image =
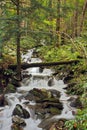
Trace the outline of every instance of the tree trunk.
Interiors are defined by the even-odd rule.
[[[78,8],[79,4],[77,0],[75,0],[75,8],[74,15],[73,28],[73,32],[72,36],[73,38],[78,36]]]
[[[87,9],[87,0],[86,0],[83,7],[82,16],[80,26],[80,28],[79,34],[80,36],[83,29],[83,27],[85,16],[86,11]]]
[[[32,63],[28,64],[28,63],[21,64],[21,67],[22,69],[26,69],[32,67],[38,67],[51,66],[56,66],[66,64],[64,65],[75,63],[75,64],[79,62],[79,60],[71,60],[69,61],[64,61],[56,62],[42,63]],[[17,65],[9,65],[8,68],[11,69],[15,70]]]
[[[21,77],[21,60],[20,47],[20,16],[19,18],[20,12],[20,2],[21,1],[17,0],[17,7],[16,5],[17,9],[17,36],[16,40],[17,44],[17,77],[20,81]]]
[[[58,32],[60,31],[60,26],[61,20],[60,15],[61,11],[60,7],[61,3],[61,0],[57,0],[57,13],[56,26],[56,33],[57,31],[56,36],[57,38],[55,39],[57,40],[56,43],[59,48],[59,46],[61,41],[60,38],[61,40],[61,36]]]
[[[60,4],[61,4],[60,0],[58,0],[57,5],[57,13],[56,26],[56,31],[60,31]]]

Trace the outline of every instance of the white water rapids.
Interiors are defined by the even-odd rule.
[[[61,114],[62,115],[57,115],[52,118],[56,118],[60,119],[61,118],[70,119],[74,118],[73,113],[72,115],[72,110],[76,110],[75,109],[70,107],[69,102],[67,101],[70,97],[64,92],[66,92],[63,88],[67,86],[62,82],[64,81],[60,80],[57,80],[54,76],[53,79],[53,84],[52,86],[48,86],[48,82],[53,72],[49,69],[44,68],[42,73],[40,72],[39,71],[39,67],[35,67],[37,68],[32,68],[26,69],[27,74],[31,74],[32,76],[28,79],[29,78],[24,78],[21,84],[21,87],[19,87],[16,93],[14,93],[6,94],[5,96],[8,101],[8,105],[7,105],[4,107],[0,107],[0,130],[11,130],[12,120],[12,115],[13,109],[14,109],[16,104],[20,104],[25,107],[23,103],[25,102],[25,99],[23,99],[20,101],[19,102],[19,98],[22,94],[21,91],[23,90],[27,92],[32,89],[35,88],[39,88],[39,89],[43,88],[48,89],[54,89],[60,91],[61,95],[60,100],[63,104],[64,108]],[[37,121],[35,118],[31,113],[31,117],[29,119],[25,119],[26,124],[27,124],[25,128],[24,126],[24,130],[41,130],[43,129],[38,127],[38,126],[41,121],[38,119]],[[40,62],[42,61],[38,58],[32,58],[31,59],[32,55],[34,49],[30,49],[32,50],[29,50],[27,54],[23,55],[22,56],[23,61],[29,63]],[[29,108],[26,107],[26,108],[29,112]],[[32,103],[31,101],[30,103]]]

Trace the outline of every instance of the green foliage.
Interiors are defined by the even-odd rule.
[[[74,40],[74,41],[79,53],[80,53],[80,55],[86,58],[87,58],[87,51],[86,40],[84,36],[83,37],[79,37]]]
[[[6,69],[4,72],[4,75],[9,76],[11,76],[13,73],[14,72],[10,69]]]
[[[24,52],[31,48],[33,48],[35,45],[35,40],[33,38],[29,37],[22,37],[24,38],[20,38],[22,39],[21,42],[21,48],[22,52]]]
[[[83,110],[78,110],[78,114],[74,120],[67,121],[65,124],[68,129],[69,130],[87,130],[87,108]]]
[[[63,45],[63,46],[60,47],[62,48],[56,48],[52,46],[48,47],[50,46],[45,46],[40,50],[42,53],[42,55],[44,51],[44,59],[47,61],[55,61],[68,60],[77,59],[78,55],[79,57],[79,52],[72,52],[73,49],[72,49],[71,45],[66,45],[68,46]]]
[[[82,96],[81,97],[81,101],[83,105],[83,109],[82,110],[80,109],[77,110],[77,114],[74,120],[70,120],[65,123],[65,124],[68,129],[69,130],[87,130],[87,82],[85,82],[82,86],[81,84],[81,88],[79,88],[84,90]]]

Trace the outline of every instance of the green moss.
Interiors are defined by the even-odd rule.
[[[54,115],[59,114],[61,114],[61,112],[58,108],[54,107],[51,107],[49,111],[50,111],[50,113]]]
[[[11,92],[9,93],[14,93],[16,90],[16,88],[14,87],[15,86],[9,83],[7,87],[6,86],[6,91],[4,92],[8,93]]]

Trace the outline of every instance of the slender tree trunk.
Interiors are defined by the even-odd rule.
[[[0,59],[2,56],[2,51],[3,47],[2,43],[2,39],[0,37]],[[2,7],[0,5],[0,17],[2,17],[2,11],[3,13],[2,8]]]
[[[61,38],[61,35],[58,33],[60,30],[61,19],[60,15],[61,11],[60,4],[61,6],[61,0],[57,0],[57,13],[56,26],[56,30],[57,34],[56,32],[57,38],[57,42],[56,43],[59,48],[60,43],[61,39],[60,41]]]
[[[17,0],[17,7],[16,5],[17,9],[17,40],[16,38],[17,46],[17,77],[20,81],[21,77],[21,60],[20,47],[20,17],[19,19],[20,11],[20,2],[21,1]]]
[[[75,0],[75,8],[74,15],[73,28],[73,35],[72,33],[73,37],[73,38],[78,36],[78,8],[79,4],[77,0]]]
[[[87,0],[86,0],[83,7],[82,16],[80,26],[80,28],[79,34],[80,36],[83,29],[83,27],[85,16],[86,11],[87,9]]]
[[[78,35],[78,1],[76,0],[75,4],[76,6],[74,17],[74,21],[75,19],[74,24],[74,36],[77,37]]]
[[[50,23],[53,21],[53,15],[51,11],[50,13],[48,19]],[[52,8],[53,5],[53,0],[49,0],[48,6],[51,10],[53,7]],[[49,26],[49,32],[52,33],[54,30],[53,25],[51,23]],[[51,33],[50,37],[50,42],[52,42],[54,40],[55,34],[53,35]]]
[[[56,31],[60,31],[60,7],[61,1],[59,0],[57,0],[57,13],[56,26]]]
[[[50,19],[48,20],[52,22],[53,19],[52,12],[51,12],[48,19]],[[50,0],[49,3],[49,8],[52,9],[52,0]],[[53,29],[53,27],[51,26],[49,26],[49,30],[52,31]]]

